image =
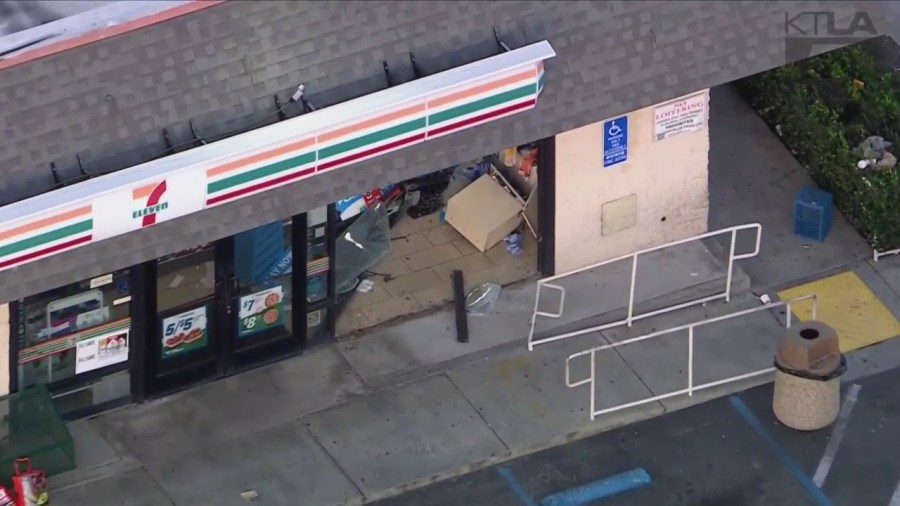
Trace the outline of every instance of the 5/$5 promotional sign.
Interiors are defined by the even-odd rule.
[[[163,178],[146,180],[126,188],[109,192],[93,198],[93,242],[147,227],[182,216],[200,211],[205,208],[205,173],[201,170],[191,170],[186,172],[167,175]]]
[[[161,356],[165,359],[207,346],[208,342],[207,315],[207,306],[198,307],[164,319],[162,323],[162,338]]]

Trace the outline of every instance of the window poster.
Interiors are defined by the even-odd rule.
[[[280,284],[279,285],[244,296],[239,299],[238,332],[238,337],[246,337],[267,330],[284,325],[284,299],[283,288]]]
[[[127,361],[129,352],[129,329],[123,329],[91,336],[78,340],[76,344],[76,358],[75,373],[79,374]]]
[[[207,307],[206,305],[166,318],[162,322],[162,358],[170,358],[194,350],[206,347],[208,343],[207,314]]]

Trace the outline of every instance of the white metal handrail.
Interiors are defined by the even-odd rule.
[[[694,355],[694,328],[758,312],[786,306],[786,328],[790,328],[792,321],[792,304],[807,300],[812,300],[812,319],[817,319],[817,300],[815,295],[807,295],[792,299],[766,304],[762,306],[700,321],[596,347],[570,355],[565,361],[565,379],[567,387],[573,388],[590,383],[590,405],[591,421],[597,416],[685,394],[692,396],[695,391],[706,389],[766,374],[774,371],[773,367],[699,385],[694,385],[693,377]],[[647,340],[683,330],[688,330],[688,370],[687,388],[596,411],[596,353]],[[586,355],[590,355],[590,375],[586,378],[573,383],[571,379],[571,361]]]
[[[884,251],[880,251],[876,249],[873,249],[873,258],[874,262],[878,262],[881,257],[900,254],[900,248],[891,250]]]
[[[626,324],[630,327],[637,320],[724,298],[726,302],[730,300],[734,261],[753,257],[759,254],[762,228],[760,223],[753,223],[726,228],[639,251],[561,274],[541,279],[537,283],[536,293],[528,340],[528,350],[533,350],[535,346],[606,329]],[[634,314],[634,303],[637,273],[638,256],[671,247],[719,235],[731,233],[725,292],[637,315]],[[535,325],[538,317],[558,318],[562,316],[566,297],[566,289],[553,281],[627,259],[632,258],[631,278],[627,312],[627,317],[624,319],[576,331],[559,334],[534,341]],[[735,254],[737,234],[740,230],[756,230],[755,247],[752,253]],[[541,291],[545,287],[559,292],[559,310],[554,313],[539,310]]]

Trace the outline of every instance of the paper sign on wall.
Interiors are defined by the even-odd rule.
[[[76,345],[76,362],[75,373],[80,374],[111,365],[127,361],[129,350],[129,329],[124,329],[78,341]]]
[[[661,141],[685,133],[700,131],[706,127],[708,98],[705,92],[659,106],[654,109],[654,141]]]
[[[628,116],[624,116],[604,122],[603,127],[603,149],[604,167],[609,167],[627,161],[628,151]]]

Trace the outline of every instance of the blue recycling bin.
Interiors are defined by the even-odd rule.
[[[833,220],[834,207],[832,194],[813,186],[805,186],[798,194],[794,202],[794,234],[800,237],[811,239],[820,242],[824,241],[830,230]]]

